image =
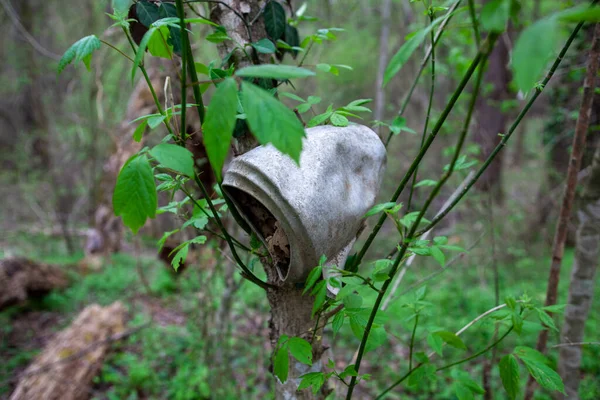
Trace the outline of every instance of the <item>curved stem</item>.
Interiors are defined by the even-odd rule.
[[[415,321],[411,336],[410,342],[409,355],[409,370],[413,369],[412,368],[413,356],[414,347],[414,343],[416,331],[418,324],[419,319],[419,315],[418,312],[415,318]]]
[[[273,288],[274,286],[261,280],[252,273],[241,259],[236,250],[231,235],[227,232],[216,210],[204,185],[196,174],[194,178],[197,185],[201,190],[206,199],[215,219],[229,246],[233,256],[236,262],[243,272],[242,276],[262,288],[266,290],[269,288]]]
[[[166,116],[166,114],[161,105],[157,95],[151,81],[143,64],[141,62],[138,67],[142,73],[152,96],[158,111],[161,115]],[[136,55],[137,50],[132,38],[128,30],[124,28],[123,29],[133,51]],[[163,121],[163,122],[169,133],[169,134],[174,135],[171,127],[167,121],[167,117]]]
[[[445,108],[442,112],[436,124],[427,138],[425,142],[398,186],[395,192],[391,198],[390,202],[396,202],[399,197],[405,188],[412,175],[423,158],[432,143],[435,139],[446,119],[453,108],[456,102],[462,93],[468,82],[487,52],[487,46],[483,46],[478,52],[452,96]],[[355,269],[358,266],[386,220],[386,214],[382,214],[377,223],[356,257],[354,264]]]
[[[421,139],[420,147],[422,147],[424,143],[430,118],[433,101],[434,94],[435,90],[435,42],[434,33],[432,29],[431,34],[431,82],[428,105]],[[412,199],[415,188],[418,172],[418,165],[413,177],[406,208],[406,213],[409,213],[411,207]],[[430,23],[434,22],[433,21],[433,13],[430,13]]]
[[[479,47],[480,45],[480,35],[478,23],[475,12],[474,0],[469,0],[468,3],[471,21],[473,26],[473,30],[476,46]]]
[[[432,53],[432,47],[429,47],[420,65],[415,78],[407,94],[403,100],[400,110],[398,114],[399,116],[403,115],[415,89],[418,83],[420,77],[424,70],[428,60]],[[461,0],[457,0],[453,5],[448,11],[445,18],[440,24],[440,26],[436,33],[434,41],[436,43],[441,37],[443,33],[445,28],[449,22],[458,6],[461,2]],[[384,145],[387,147],[393,135],[391,131]]]
[[[459,139],[459,143],[456,147],[453,160],[444,178],[439,181],[430,194],[423,207],[410,229],[395,261],[390,271],[389,277],[384,283],[371,311],[359,349],[355,365],[355,371],[359,372],[360,364],[372,326],[382,300],[389,286],[397,272],[410,243],[416,236],[415,234],[419,224],[427,210],[445,183],[452,173],[465,136],[464,133]],[[422,158],[427,149],[435,137],[434,133],[437,134],[449,113],[474,71],[482,60],[486,60],[498,36],[495,34],[490,34],[483,48],[478,52],[467,73],[444,111],[440,117],[426,144],[421,150],[417,159],[413,162],[412,171],[407,172],[406,177],[403,181],[406,182]],[[346,397],[347,400],[351,399],[352,392],[357,380],[357,376],[353,376]]]
[[[436,372],[441,371],[460,364],[467,362],[480,356],[487,352],[499,344],[514,328],[512,325],[506,332],[495,341],[484,349],[470,356],[463,359],[446,365],[438,368],[437,367]]]
[[[532,96],[510,127],[506,134],[502,135],[502,139],[479,169],[475,175],[462,191],[446,209],[432,220],[425,228],[417,233],[418,235],[431,229],[436,225],[457,205],[488,167],[497,155],[503,148],[512,135],[535,101],[541,93],[556,71],[566,53],[583,25],[583,23],[579,23],[574,30],[561,50],[558,56],[541,84],[536,87]]]
[[[182,44],[182,61],[180,81],[181,87],[181,125],[180,132],[181,141],[185,144],[187,134],[186,121],[186,113],[187,91],[187,51],[189,39],[185,26],[185,14],[182,0],[176,0],[176,8],[180,21],[180,36]]]
[[[101,43],[102,43],[108,46],[118,52],[123,56],[132,62],[134,62],[134,60],[122,51],[110,43],[102,39],[99,39]]]

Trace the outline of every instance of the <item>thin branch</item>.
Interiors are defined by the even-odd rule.
[[[419,314],[418,312],[415,318],[415,321],[411,336],[409,350],[409,370],[412,370],[413,354],[415,337],[419,319]]]
[[[269,288],[274,288],[275,286],[261,280],[255,276],[240,258],[236,250],[231,236],[227,231],[224,226],[204,185],[196,174],[194,178],[197,185],[201,190],[206,199],[215,219],[229,246],[233,256],[239,267],[243,270],[242,276],[258,286],[266,290]]]
[[[414,172],[438,134],[458,99],[475,71],[482,60],[488,52],[488,46],[492,43],[488,40],[485,44],[478,52],[465,74],[440,116],[436,124],[429,135],[425,143],[422,147],[398,186],[390,201],[391,202],[396,202],[400,195],[402,193]],[[359,265],[371,244],[374,240],[386,219],[386,214],[383,214],[380,218],[363,246],[357,255],[354,264],[355,269]],[[491,34],[488,39],[492,38]]]
[[[120,53],[123,56],[129,60],[130,60],[133,64],[134,60],[122,51],[110,43],[102,39],[98,39],[101,40],[99,41],[106,45]],[[0,0],[0,1],[4,1],[5,0]]]
[[[589,53],[587,70],[583,86],[583,94],[575,129],[575,134],[573,138],[572,149],[567,174],[567,185],[563,197],[553,243],[552,256],[548,279],[545,306],[555,305],[557,301],[561,267],[567,234],[573,206],[577,184],[577,176],[581,166],[586,140],[588,133],[596,83],[596,78],[600,65],[600,23],[596,23],[591,46]],[[541,353],[545,352],[547,345],[548,331],[544,330],[539,333],[536,349]],[[526,388],[525,400],[532,399],[535,388],[535,382],[530,376]]]
[[[396,279],[388,296],[384,302],[381,308],[382,311],[386,309],[393,296],[406,273],[409,268],[416,257],[416,253],[412,253],[409,257],[403,268],[400,272],[397,279]],[[459,186],[451,195],[442,206],[438,212],[438,215],[445,210],[459,193],[470,178],[473,174],[472,170]],[[394,249],[386,258],[390,259],[397,253],[399,244]],[[421,237],[422,240],[426,240],[431,232],[431,230],[424,233]]]
[[[442,214],[436,217],[422,230],[417,233],[417,235],[421,234],[437,225],[462,199],[485,171],[498,154],[504,147],[520,123],[550,80],[553,76],[583,24],[579,23],[575,28],[561,50],[558,56],[541,84],[534,89],[534,93],[523,109],[521,111],[507,132],[502,137],[502,139],[476,173],[473,178],[463,190],[462,192]]]
[[[453,159],[446,173],[433,189],[407,235],[407,239],[403,245],[390,271],[390,278],[385,281],[375,302],[368,320],[359,349],[355,365],[355,369],[358,373],[368,338],[381,302],[389,286],[398,270],[399,266],[407,251],[410,242],[416,237],[415,234],[419,224],[430,205],[452,173],[460,152],[466,132],[460,138],[455,150]],[[445,120],[470,78],[481,61],[485,62],[497,38],[497,34],[490,34],[487,39],[484,46],[480,49],[466,74],[458,88],[453,95],[448,105],[442,113],[426,144],[421,150],[417,159],[413,162],[412,171],[407,172],[406,177],[403,181],[405,186],[408,180],[427,150],[427,149],[441,128]],[[357,380],[357,376],[353,376],[345,399],[350,400]],[[381,217],[385,218],[385,214]]]
[[[8,0],[0,0],[0,1],[6,13],[13,23],[14,25],[32,47],[42,55],[57,61],[61,60],[61,56],[52,52],[48,50],[39,43],[27,30],[20,21],[17,13],[12,6]]]
[[[410,376],[415,371],[424,365],[423,363],[419,363],[414,369],[410,369],[406,374],[401,377],[377,396],[376,400],[381,399],[394,388],[400,384]],[[495,346],[512,331],[513,327],[511,327],[501,338],[485,349],[466,359],[461,360],[458,362],[436,369],[436,371],[442,370],[461,363],[468,361],[485,353]],[[502,305],[491,309],[478,316],[458,331],[456,333],[457,337],[476,323],[487,316],[500,309],[506,307],[506,303]],[[435,352],[428,353],[428,358],[430,359],[435,356]]]
[[[422,147],[424,143],[426,136],[432,109],[435,90],[435,39],[433,29],[431,32],[431,78],[429,97],[423,130],[421,138],[420,147]],[[412,200],[418,174],[418,166],[414,173],[412,183],[410,188],[409,195],[406,207],[406,213],[410,213]],[[430,12],[430,23],[433,23],[433,12]]]
[[[418,83],[420,77],[423,72],[432,53],[433,49],[431,45],[427,50],[425,55],[419,67],[419,69],[410,89],[409,90],[403,101],[398,115],[401,116],[403,115],[410,100]],[[452,17],[454,12],[460,4],[462,0],[457,0],[453,5],[448,11],[444,19],[440,24],[440,26],[436,33],[434,41],[436,43],[441,37],[447,25]],[[387,147],[393,135],[391,131],[384,145]]]
[[[555,345],[554,345],[549,348],[569,347],[572,346],[586,346],[591,345],[596,346],[600,346],[600,342],[575,342],[571,343],[562,343]]]
[[[187,71],[188,67],[187,62],[188,54],[187,50],[189,46],[189,38],[185,23],[185,14],[182,0],[176,0],[176,8],[180,24],[180,34],[183,50],[181,53],[182,60],[180,81],[181,83],[181,123],[180,136],[184,147],[187,134],[186,116],[187,88],[186,86],[187,82]]]
[[[454,366],[467,362],[476,358],[482,355],[499,344],[514,328],[512,325],[506,332],[495,341],[484,349],[478,352],[473,355],[463,359],[446,365],[436,369],[436,372],[447,369]]]

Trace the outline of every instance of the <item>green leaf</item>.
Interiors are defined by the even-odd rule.
[[[314,286],[314,285],[321,276],[322,274],[322,266],[318,266],[312,269],[308,276],[303,293],[304,294]]]
[[[181,54],[182,48],[181,33],[180,24],[178,20],[176,23],[177,26],[169,25],[168,29],[169,33],[168,44],[172,46],[174,53]],[[178,18],[177,10],[175,5],[171,3],[161,2],[159,6],[159,16],[161,19],[168,18]]]
[[[287,20],[286,16],[285,11],[281,5],[276,1],[270,1],[265,7],[263,13],[263,17],[266,31],[269,36],[274,40],[280,39],[283,35],[285,33]]]
[[[330,117],[331,122],[334,126],[343,127],[347,126],[349,122],[347,118],[344,116],[336,112],[334,112]]]
[[[312,348],[309,342],[301,338],[297,337],[291,337],[288,342],[288,347],[289,351],[294,358],[303,364],[312,365]]]
[[[350,326],[352,331],[356,338],[361,339],[363,338],[366,323],[365,322],[361,317],[355,314],[353,314],[349,316]]]
[[[513,311],[511,315],[511,319],[515,333],[516,332],[519,336],[522,332],[523,326],[523,322],[524,322],[522,317],[517,311]]]
[[[439,263],[441,267],[444,267],[446,262],[445,256],[443,252],[441,251],[439,247],[435,246],[431,246],[430,249],[430,253],[433,258]]]
[[[503,32],[506,28],[510,16],[511,6],[511,0],[491,0],[485,4],[482,10],[480,19],[482,28],[489,32]]]
[[[344,320],[344,313],[340,311],[334,317],[332,323],[332,329],[334,337],[341,328],[343,326]]]
[[[533,88],[534,86],[541,77],[542,73],[546,67],[549,59],[554,55],[560,32],[560,27],[556,18],[548,18],[537,21],[527,28],[521,33],[514,46],[511,65],[514,76],[514,80],[517,86],[521,91],[526,92]]]
[[[255,43],[252,43],[252,48],[253,46],[259,53],[268,54],[274,53],[276,52],[276,48],[272,41],[266,38],[264,38]]]
[[[189,177],[194,177],[194,165],[193,156],[191,152],[183,147],[177,145],[165,143],[161,143],[150,150],[150,155],[160,163],[164,167],[172,170]]]
[[[429,186],[433,186],[437,185],[437,181],[428,179],[425,179],[415,184],[415,189],[416,187]]]
[[[173,257],[171,261],[171,264],[175,271],[179,271],[177,270],[184,264],[188,254],[189,244],[187,243],[181,247],[176,253]]]
[[[600,22],[600,6],[581,5],[581,6],[574,7],[560,12],[557,14],[558,18],[562,21],[569,22]]]
[[[141,140],[143,136],[143,134],[148,123],[148,119],[144,119],[138,126],[135,130],[133,136],[133,140],[139,143]]]
[[[519,367],[515,357],[511,354],[503,356],[499,363],[499,370],[502,383],[510,399],[512,400],[516,399],[520,391],[519,382]]]
[[[403,217],[400,221],[401,224],[408,228],[410,228],[412,224],[414,224],[416,221],[420,213],[420,211],[415,211],[407,214],[403,216]],[[426,218],[421,218],[420,223],[427,223],[429,222]]]
[[[391,59],[384,73],[384,76],[383,87],[397,74],[413,53],[421,44],[430,32],[443,18],[438,18],[426,27],[418,31],[408,40],[403,44],[395,55]]]
[[[297,28],[294,27],[288,24],[287,23],[285,30],[284,38],[286,43],[293,48],[297,48],[300,44],[299,34]],[[298,53],[298,49],[293,49],[292,51],[291,49],[292,56],[295,58]]]
[[[283,384],[287,381],[289,366],[288,350],[286,346],[281,346],[277,351],[275,355],[274,364],[274,373],[279,379]]]
[[[112,6],[113,10],[117,13],[126,14],[128,11],[132,0],[112,0]]]
[[[263,64],[261,65],[249,66],[236,71],[236,76],[242,77],[265,78],[270,78],[280,80],[284,80],[296,78],[302,78],[314,76],[314,72],[307,69],[288,65]]]
[[[217,43],[217,44],[227,40],[231,40],[231,39],[228,35],[224,29],[220,31],[217,27],[217,30],[209,35],[207,35],[205,39],[210,42],[213,43]]]
[[[160,19],[159,10],[158,6],[154,3],[147,0],[142,0],[137,2],[136,7],[136,11],[137,17],[139,22],[147,28],[150,28],[151,24]]]
[[[77,41],[65,52],[58,65],[58,71],[59,75],[72,61],[78,62],[79,61],[83,62],[87,69],[90,70],[90,65],[93,52],[101,47],[101,41],[94,35],[89,35]]]
[[[352,293],[344,298],[343,302],[347,310],[351,311],[360,309],[361,305],[362,307],[363,300],[361,296],[357,294]]]
[[[516,310],[517,304],[515,298],[511,296],[507,296],[505,299],[505,303],[509,309],[514,310]]]
[[[563,305],[553,305],[541,307],[541,310],[547,311],[553,313],[565,312],[564,311],[565,307],[566,309],[566,304],[561,304]]]
[[[150,117],[146,119],[148,126],[150,129],[154,129],[160,125],[166,118],[164,115],[156,115]]]
[[[558,332],[558,330],[554,322],[553,318],[544,311],[538,308],[534,308],[542,324],[555,331]]]
[[[474,396],[472,392],[469,388],[462,384],[456,381],[453,385],[454,390],[458,400],[473,400]]]
[[[154,218],[157,206],[157,196],[152,169],[146,157],[135,155],[127,161],[119,173],[113,194],[112,202],[115,215],[122,217],[123,223],[135,233],[143,226],[147,218]]]
[[[387,339],[387,334],[385,330],[382,326],[378,326],[380,327],[375,327],[371,329],[365,348],[365,352],[369,352],[376,349],[385,343]]]
[[[218,181],[222,181],[222,169],[229,150],[232,137],[236,122],[236,118],[238,103],[237,88],[237,84],[233,78],[227,78],[218,85],[216,90],[212,97],[208,108],[203,126],[203,140],[211,166],[215,172]]]
[[[438,331],[433,333],[433,335],[437,335],[439,337],[446,343],[449,345],[458,349],[462,349],[466,350],[467,348],[462,339],[452,332],[446,331]]]
[[[532,377],[544,388],[551,390],[555,390],[565,394],[564,385],[559,375],[546,364],[547,362],[546,358],[536,350],[522,346],[515,347],[514,355],[522,360]]]
[[[131,74],[131,79],[133,83],[138,67],[141,65],[147,47],[152,37],[156,32],[158,28],[152,27],[145,33],[141,40],[137,50],[132,69]]]
[[[312,293],[315,294],[315,300],[313,305],[312,316],[316,314],[324,304],[326,299],[327,289],[326,282],[321,280],[315,287]]]
[[[312,390],[315,395],[324,383],[326,378],[324,372],[311,372],[301,376],[301,381],[299,387],[298,385],[298,390],[302,390],[312,386]]]
[[[297,101],[303,103],[306,101],[294,93],[284,92],[279,92],[280,95],[284,96]]]
[[[152,56],[165,58],[167,59],[171,59],[173,50],[172,46],[169,46],[168,42],[169,34],[169,28],[166,26],[162,26],[156,29],[154,34],[152,34],[148,42],[147,46],[148,50]]]
[[[443,356],[443,339],[438,335],[432,334],[430,333],[427,337],[427,342],[429,345],[438,355]]]
[[[396,202],[386,202],[388,203],[384,203],[378,204],[372,207],[364,216],[365,217],[369,217],[380,213],[393,208],[396,206]]]
[[[457,380],[461,385],[465,386],[468,390],[474,394],[484,394],[485,390],[474,380],[465,372],[464,372],[458,376]]]
[[[403,131],[404,131],[408,132],[412,134],[416,134],[417,133],[413,130],[407,127],[406,119],[405,118],[401,116],[397,116],[393,121],[391,125],[390,124],[390,129],[392,133],[396,135]]]
[[[312,118],[307,124],[308,127],[313,127],[319,125],[323,123],[328,119],[330,118],[333,113],[332,111],[328,111],[326,112],[318,115]]]
[[[302,147],[302,139],[305,135],[303,126],[292,111],[275,98],[268,92],[254,85],[247,82],[242,82],[242,104],[247,118],[247,122],[252,132],[261,144],[272,143],[275,148],[288,155],[299,164]]]

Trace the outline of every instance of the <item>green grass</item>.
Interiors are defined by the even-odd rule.
[[[128,327],[133,328],[152,319],[151,312],[156,312],[154,322],[116,345],[95,380],[94,388],[110,399],[164,398],[175,399],[219,399],[264,398],[271,395],[273,382],[268,373],[270,363],[268,338],[249,328],[249,320],[262,315],[262,327],[267,323],[268,307],[263,291],[246,282],[235,295],[228,334],[214,338],[214,321],[224,290],[224,265],[220,264],[212,271],[206,258],[177,277],[150,254],[138,260],[128,254],[118,254],[109,259],[101,271],[76,278],[70,287],[24,307],[14,307],[0,313],[0,322],[6,334],[11,328],[11,322],[25,311],[45,311],[67,316],[57,330],[68,324],[84,306],[94,303],[106,305],[118,300],[125,304],[131,317]],[[427,301],[431,303],[416,332],[415,352],[430,352],[425,337],[437,328],[455,332],[478,315],[494,306],[493,275],[490,265],[479,265],[485,251],[473,250],[471,255],[427,283]],[[408,369],[407,351],[414,320],[407,321],[412,311],[402,305],[414,300],[414,291],[396,298],[382,319],[389,336],[384,346],[366,354],[364,368],[374,376],[365,386],[370,394],[377,394]],[[505,296],[518,297],[526,293],[540,306],[544,300],[549,262],[548,254],[542,257],[527,256],[529,250],[515,248],[499,266],[502,303]],[[481,381],[482,362],[487,356],[437,374],[437,380],[416,388],[403,385],[396,389],[400,396],[418,399],[450,399],[455,397],[450,381],[454,375],[463,370],[476,381]],[[469,350],[445,349],[443,359],[435,358],[436,367],[455,361],[486,347],[493,337],[494,319],[486,318],[461,335]],[[581,399],[600,399],[600,348],[590,346],[583,349]],[[326,332],[325,344],[332,347],[337,362],[348,363],[359,343],[346,323],[334,340],[330,331]],[[512,334],[497,348],[498,359],[518,345],[534,346],[540,326],[533,315],[526,322],[521,335]],[[8,350],[2,341],[6,358],[0,368],[0,381],[10,378],[12,370],[25,367],[41,349]],[[398,293],[439,268],[428,258],[418,258],[407,274]],[[40,260],[51,261],[71,269],[80,256],[66,256],[62,250],[48,251],[51,246],[47,242],[41,251],[31,256]],[[566,302],[573,251],[568,249],[564,258],[559,289],[559,303]],[[587,323],[586,340],[596,341],[599,320],[600,290],[600,285]],[[492,371],[493,389],[498,399],[505,398],[496,366]],[[140,281],[136,266],[138,261],[153,293],[149,296]],[[553,348],[548,354],[552,363],[556,363],[558,352]],[[551,393],[538,391],[537,399],[550,399]],[[558,343],[558,335],[551,332],[549,346]],[[365,305],[374,300],[374,294],[365,295]],[[559,330],[563,319],[559,314],[555,319]],[[522,366],[522,386],[527,377]],[[174,316],[184,316],[181,321],[174,323]]]

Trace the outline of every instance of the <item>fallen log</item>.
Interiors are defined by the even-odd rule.
[[[102,362],[109,350],[113,338],[119,338],[125,327],[125,308],[120,302],[116,302],[106,308],[95,304],[87,307],[81,312],[72,324],[52,339],[42,352],[22,374],[19,382],[9,400],[82,400],[90,397],[92,381],[102,366]]]
[[[69,280],[64,270],[55,266],[30,260],[23,258],[11,258],[0,260],[0,309],[12,305],[21,303],[31,297],[42,296],[54,289],[59,289],[64,288],[69,284]]]

